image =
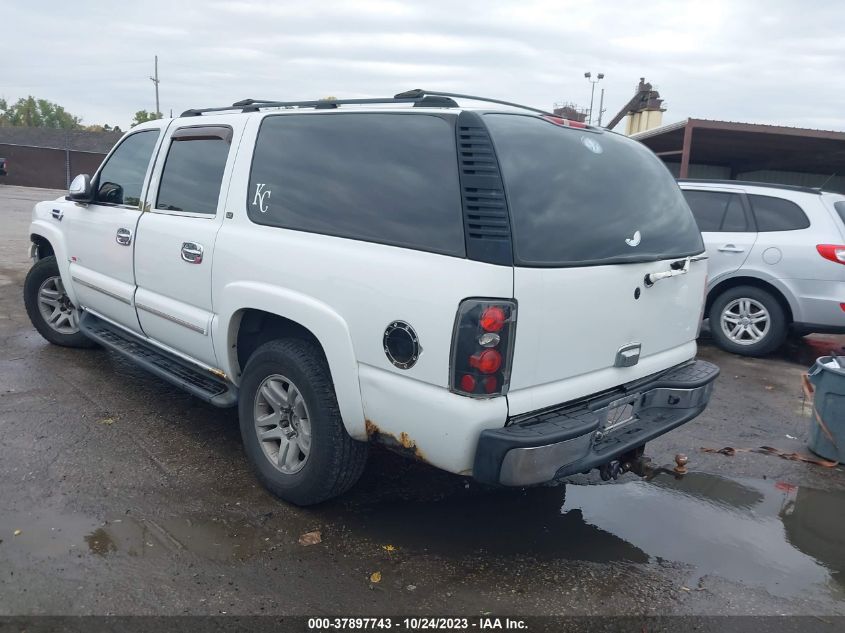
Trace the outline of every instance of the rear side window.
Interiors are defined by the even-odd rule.
[[[740,196],[732,193],[689,190],[685,190],[684,195],[689,205],[700,231],[705,232],[742,232],[748,230],[747,221]]]
[[[256,223],[393,245],[458,256],[465,254],[454,126],[444,118],[428,115],[350,113],[346,114],[269,115],[262,123],[254,154],[247,205],[249,218]]]
[[[487,114],[484,118],[491,133],[505,184],[513,229],[517,262],[529,266],[579,266],[657,260],[698,254],[704,250],[699,230],[678,186],[662,162],[641,144],[613,133],[598,134],[554,125],[537,117],[507,114]]]
[[[838,201],[834,203],[834,207],[842,221],[845,225],[845,201]]]
[[[169,150],[163,170],[156,208],[162,210],[198,213],[214,215],[217,209],[222,179],[230,147],[229,143],[223,138],[202,138],[182,139],[174,138]]]
[[[759,232],[765,232],[799,230],[808,228],[810,223],[807,217],[800,207],[795,203],[785,199],[762,195],[748,194],[748,198],[754,214]]]

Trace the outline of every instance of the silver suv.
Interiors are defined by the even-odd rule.
[[[709,259],[705,317],[710,317],[710,328],[715,342],[727,351],[750,356],[759,356],[772,352],[782,344],[791,326],[797,334],[845,332],[845,196],[804,187],[733,181],[680,180],[680,185],[702,233]]]

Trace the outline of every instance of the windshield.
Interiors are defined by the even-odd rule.
[[[490,131],[503,176],[512,219],[516,260],[521,265],[562,267],[662,260],[701,253],[704,249],[700,234],[691,212],[674,179],[659,159],[644,146],[620,135],[565,128],[536,117],[510,114],[487,114],[484,119]]]

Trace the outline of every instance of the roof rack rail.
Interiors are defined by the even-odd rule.
[[[361,105],[409,103],[416,107],[458,107],[458,103],[453,99],[465,99],[508,106],[526,110],[549,116],[555,116],[543,110],[511,102],[489,98],[455,93],[416,89],[396,94],[392,97],[326,100],[294,101],[285,101],[254,99],[245,99],[234,103],[230,106],[194,109],[187,110],[182,113],[181,117],[200,116],[207,113],[230,111],[239,109],[243,112],[256,112],[263,108],[299,108],[334,109],[342,105]]]
[[[549,116],[556,116],[551,113],[544,110],[512,102],[484,97],[463,94],[438,91],[431,91],[419,89],[414,89],[395,95],[395,99],[412,97],[421,98],[428,96],[453,98],[454,99],[465,99],[502,105],[518,108]]]
[[[822,187],[811,187],[807,186],[745,180],[713,179],[691,178],[677,178],[678,183],[699,184],[709,184],[731,186],[751,186],[765,188],[783,189],[792,191],[816,194],[828,193]]]

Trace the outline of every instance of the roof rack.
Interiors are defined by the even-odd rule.
[[[701,184],[709,184],[731,186],[751,186],[765,188],[782,189],[792,191],[815,194],[828,193],[820,187],[814,187],[766,182],[742,180],[711,179],[691,178],[677,178],[678,183]]]
[[[256,112],[263,108],[298,108],[335,109],[342,105],[400,104],[405,103],[413,104],[413,107],[439,107],[443,108],[460,107],[454,99],[465,99],[508,106],[526,110],[544,115],[555,116],[550,113],[539,109],[511,102],[483,97],[454,93],[415,89],[396,94],[392,97],[378,98],[296,101],[281,101],[254,99],[245,99],[228,106],[185,110],[181,115],[182,117],[197,116],[207,113],[230,111],[239,109],[243,112]]]

